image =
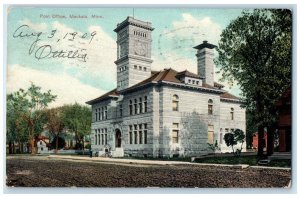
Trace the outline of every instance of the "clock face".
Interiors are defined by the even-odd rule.
[[[139,41],[136,41],[134,45],[134,50],[136,55],[145,56],[146,54],[146,45],[143,43]]]

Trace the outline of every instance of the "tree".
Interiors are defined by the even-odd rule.
[[[13,130],[25,130],[27,134],[26,135],[27,139],[30,144],[32,154],[36,153],[35,141],[35,137],[42,132],[44,123],[45,125],[45,120],[43,116],[43,111],[48,105],[50,103],[55,100],[56,96],[51,94],[51,91],[49,90],[43,93],[41,91],[41,87],[36,86],[32,83],[28,90],[24,91],[23,89],[19,89],[19,91],[12,93],[7,96],[8,113],[14,112],[16,113],[15,121],[17,126],[22,124],[22,127],[16,128],[15,129],[9,128],[10,132]],[[9,114],[8,117],[13,115]],[[10,125],[13,127],[15,126]]]
[[[291,60],[292,48],[291,33],[292,29],[291,22],[291,10],[280,10],[256,9],[252,11],[243,11],[242,15],[233,21],[223,30],[217,51],[219,55],[215,62],[219,66],[222,71],[222,79],[231,82],[237,81],[241,89],[245,107],[252,113],[253,121],[256,125],[258,129],[259,140],[258,153],[258,157],[263,157],[263,149],[262,144],[264,132],[264,127],[270,127],[276,122],[276,108],[275,103],[281,95],[291,84]]]
[[[64,148],[65,144],[65,142],[64,138],[57,136],[55,136],[52,141],[51,143],[51,147],[56,149],[56,150]]]
[[[49,132],[52,136],[56,140],[55,145],[51,145],[55,148],[56,152],[59,148],[59,137],[64,130],[64,124],[63,122],[64,118],[63,109],[62,107],[58,107],[58,108],[47,109],[45,112],[47,120],[46,126]]]
[[[84,137],[90,134],[91,132],[91,115],[92,117],[91,109],[88,107],[80,105],[76,103],[72,105],[66,105],[63,107],[64,115],[64,124],[70,133],[71,132],[75,134],[76,145],[81,144],[81,147],[84,151]]]
[[[243,144],[245,141],[245,137],[246,137],[243,131],[239,129],[235,129],[233,133],[226,133],[224,136],[224,140],[226,144],[228,147],[231,146],[233,153],[236,156],[240,156],[240,154],[242,150]],[[234,146],[238,144],[239,143],[241,143],[240,149],[236,148],[238,149],[234,150]]]

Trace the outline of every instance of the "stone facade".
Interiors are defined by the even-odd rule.
[[[118,69],[117,79],[118,83],[117,88],[87,103],[91,105],[93,114],[91,141],[93,151],[103,155],[109,151],[115,156],[161,157],[194,156],[211,152],[208,147],[208,143],[218,142],[222,152],[231,152],[231,148],[226,147],[223,138],[225,132],[238,128],[245,131],[245,110],[240,107],[241,103],[239,99],[223,90],[221,85],[214,82],[213,50],[215,46],[206,42],[195,47],[198,51],[196,55],[198,60],[198,75],[187,71],[178,72],[170,68],[157,72],[151,72],[151,33],[153,29],[150,23],[140,21],[129,17],[115,28],[118,35],[118,58],[115,62]],[[131,44],[140,42],[144,44]],[[121,46],[123,42],[127,46]]]

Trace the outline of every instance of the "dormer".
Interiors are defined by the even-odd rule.
[[[197,86],[202,86],[202,81],[203,77],[202,79],[199,75],[193,73],[186,70],[185,71],[179,72],[176,76],[181,82],[187,84]]]

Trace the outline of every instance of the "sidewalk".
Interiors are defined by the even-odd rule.
[[[206,166],[210,166],[229,167],[242,169],[250,167],[246,164],[228,165],[230,164],[216,164],[196,163],[191,162],[173,161],[166,161],[152,160],[148,160],[128,159],[109,158],[101,157],[96,157],[90,158],[90,157],[70,156],[55,155],[51,155],[47,157],[50,158],[64,159],[77,160],[81,160],[93,162],[108,162],[117,163],[134,164],[161,165],[189,165]]]

